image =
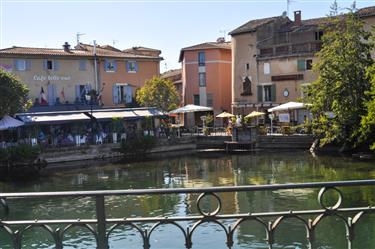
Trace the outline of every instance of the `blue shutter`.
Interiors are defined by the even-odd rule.
[[[114,85],[112,91],[113,102],[114,104],[118,104],[119,103],[118,88],[116,85]]]
[[[117,64],[115,60],[113,60],[114,72],[118,71],[117,70]]]
[[[47,70],[47,59],[44,59],[42,62],[42,68],[45,70]]]
[[[81,99],[80,95],[81,97],[80,89],[80,85],[78,85],[80,84],[76,85],[76,99],[78,99],[79,103]]]
[[[53,63],[54,71],[58,71],[59,69],[60,64],[59,61],[55,61],[57,60],[53,61]]]
[[[126,71],[129,72],[130,70],[130,64],[127,60],[126,62]]]
[[[27,71],[31,70],[31,60],[26,60],[26,69]]]
[[[56,104],[57,92],[56,85],[52,85],[52,89],[53,93],[52,91],[53,95],[53,104]]]
[[[125,89],[126,93],[125,94],[126,98],[125,102],[128,103],[132,103],[132,87],[128,85],[128,87],[127,85]]]
[[[107,71],[108,66],[108,62],[105,58],[103,65],[104,67],[104,71]]]
[[[134,61],[135,71],[138,72],[138,64],[139,63],[135,62]]]
[[[54,93],[53,84],[49,84],[47,88],[47,100],[49,105],[53,105],[54,103]]]
[[[18,65],[17,61],[19,60],[15,59],[14,59],[13,63],[13,67],[16,72],[18,69]]]

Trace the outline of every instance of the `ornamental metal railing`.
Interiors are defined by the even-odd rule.
[[[27,230],[38,227],[43,229],[52,236],[56,249],[63,248],[64,234],[73,227],[83,227],[92,233],[96,240],[97,248],[102,249],[107,249],[109,238],[112,232],[122,226],[128,226],[138,232],[143,241],[143,249],[151,248],[150,238],[159,226],[167,224],[175,226],[183,236],[186,249],[192,248],[194,242],[192,238],[198,227],[205,223],[213,223],[220,226],[226,236],[226,246],[232,249],[234,242],[234,233],[244,221],[255,221],[263,227],[268,248],[273,249],[275,233],[284,221],[290,219],[301,221],[305,228],[308,248],[316,248],[316,242],[315,231],[324,218],[333,216],[344,224],[346,230],[347,248],[351,248],[355,238],[354,229],[360,220],[365,219],[366,215],[375,211],[375,206],[353,207],[341,207],[344,196],[342,190],[346,187],[354,187],[375,185],[375,180],[359,180],[354,181],[320,182],[312,183],[290,184],[258,185],[227,187],[195,188],[159,189],[150,189],[99,191],[44,192],[16,193],[0,193],[0,202],[5,216],[13,207],[8,205],[9,200],[15,201],[22,199],[79,198],[91,197],[95,199],[95,205],[96,217],[92,219],[80,219],[28,220],[0,220],[0,229],[4,229],[11,239],[12,247],[18,249],[22,248],[22,237]],[[301,189],[316,189],[320,189],[317,198],[320,208],[313,210],[289,210],[274,212],[264,212],[254,213],[250,212],[230,214],[221,214],[222,201],[218,193],[229,192],[242,192],[269,191]],[[197,215],[154,217],[129,217],[107,218],[105,203],[105,197],[118,196],[138,196],[184,194],[200,194],[196,201]],[[203,200],[210,197],[216,200],[217,205],[214,210],[208,210],[202,204]],[[334,193],[337,197],[333,205],[327,204],[327,198],[323,197],[329,192]],[[138,224],[151,223],[150,229],[145,229]],[[193,226],[185,227],[180,223],[187,222],[192,222]],[[227,221],[234,221],[231,225],[227,225]]]

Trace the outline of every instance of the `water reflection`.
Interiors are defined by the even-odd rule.
[[[275,153],[244,155],[235,155],[191,156],[164,160],[127,164],[111,164],[90,168],[56,172],[30,183],[5,184],[0,182],[0,191],[5,192],[85,190],[143,188],[198,188],[216,186],[232,186],[256,184],[295,183],[314,181],[326,181],[364,179],[375,176],[375,170],[371,163],[354,161],[346,158],[330,157],[313,157],[303,152]],[[219,193],[222,202],[222,214],[295,210],[314,209],[319,208],[317,200],[317,190],[307,189],[303,190],[286,190],[231,193]],[[175,195],[117,196],[106,197],[107,218],[161,216],[179,216],[199,214],[196,206],[197,194],[176,194]],[[36,199],[25,202],[18,200],[10,200],[11,212],[7,219],[22,219],[91,218],[95,217],[94,200],[90,198],[55,198],[51,199]],[[286,220],[276,235],[274,248],[306,248],[306,236],[303,225],[293,220]],[[236,241],[233,248],[266,248],[264,227],[253,222],[245,222],[238,227],[235,234]],[[326,219],[316,233],[321,242],[318,246],[322,248],[346,248],[344,227],[334,219]],[[224,236],[215,236],[224,233],[215,225],[210,223],[198,228],[193,238],[193,248],[226,248]],[[374,187],[344,188],[344,207],[374,205],[375,197]],[[111,248],[142,248],[141,238],[137,232],[129,227],[122,227],[114,230],[110,237]],[[152,248],[183,248],[183,241],[177,236],[169,236],[177,233],[174,227],[163,226],[158,228],[159,232],[152,237],[151,244]],[[90,233],[78,228],[65,236],[65,248],[94,248],[94,239]],[[374,220],[368,219],[361,223],[364,235],[360,233],[364,239],[356,241],[354,248],[375,248],[375,240],[372,236],[375,232]],[[24,240],[25,248],[52,248],[50,239],[39,231],[25,234]],[[206,210],[214,210],[217,204],[214,199],[207,199],[201,205]],[[9,239],[0,231],[0,248],[9,248]],[[145,228],[149,228],[154,224],[138,224]],[[38,244],[31,242],[40,237]],[[333,230],[339,235],[329,234]],[[193,225],[185,222],[184,227]]]

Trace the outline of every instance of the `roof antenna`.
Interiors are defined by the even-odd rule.
[[[294,0],[287,0],[287,17],[289,17],[289,13],[290,7],[291,2],[294,2]]]
[[[223,38],[224,38],[225,41],[226,39],[225,40],[226,36],[228,30],[224,29],[223,30],[219,30],[219,33],[221,33]]]
[[[167,63],[165,63],[165,71],[169,70],[168,69]]]
[[[77,45],[79,45],[80,41],[80,37],[86,34],[78,32],[77,31],[76,37]]]
[[[119,41],[117,40],[112,40],[112,46],[115,47],[115,44]]]

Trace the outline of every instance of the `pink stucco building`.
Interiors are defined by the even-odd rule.
[[[192,104],[211,107],[214,109],[214,114],[215,116],[223,111],[231,111],[231,46],[230,42],[225,42],[224,38],[220,38],[215,42],[208,42],[188,47],[181,49],[179,60],[182,64],[182,94],[183,98],[182,103],[183,105]],[[185,126],[192,126],[195,122],[199,123],[196,116],[195,118],[189,117],[185,121]],[[215,123],[220,123],[222,120],[215,120]]]

